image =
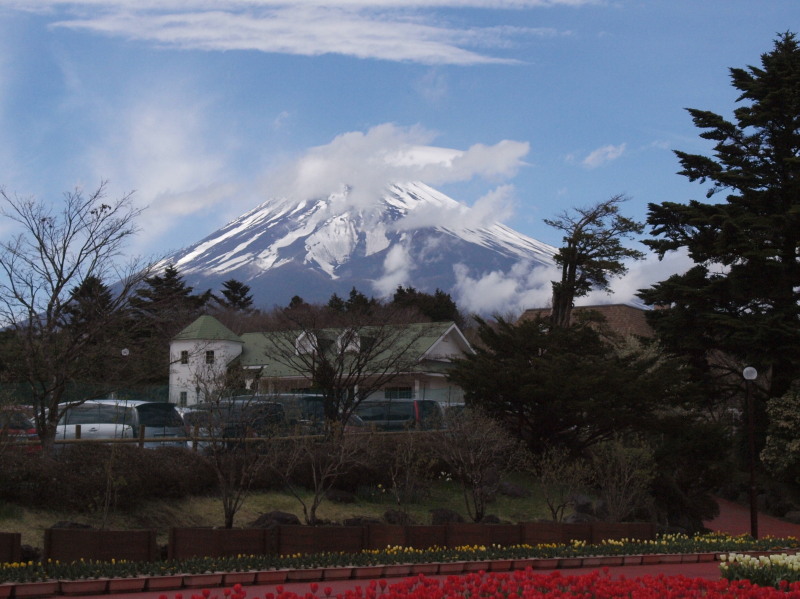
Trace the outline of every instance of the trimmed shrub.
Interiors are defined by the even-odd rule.
[[[216,479],[205,458],[185,449],[168,447],[151,450],[129,445],[109,445],[75,444],[54,456],[8,455],[0,464],[0,499],[37,507],[73,510],[79,512],[94,512],[107,503],[117,508],[131,508],[148,499],[175,499],[207,492],[215,487]]]

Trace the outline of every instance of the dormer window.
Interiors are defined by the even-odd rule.
[[[337,339],[337,348],[339,352],[360,352],[360,337],[357,331],[350,329],[344,331]]]
[[[312,333],[308,332],[303,332],[295,339],[295,350],[298,355],[312,353],[315,351],[317,344],[316,336]]]

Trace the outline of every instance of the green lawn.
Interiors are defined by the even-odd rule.
[[[108,529],[153,528],[159,531],[159,543],[167,543],[169,527],[221,526],[223,522],[222,504],[219,498],[209,496],[168,503],[161,501],[147,503],[132,511],[110,513],[107,522]],[[62,520],[85,523],[98,527],[103,518],[101,514],[70,513],[51,510],[35,510],[16,505],[0,504],[0,531],[22,533],[22,543],[41,547],[45,529]],[[389,495],[374,487],[360,489],[355,503],[337,503],[325,500],[318,510],[318,518],[335,522],[358,516],[381,518],[388,508],[397,508]],[[514,522],[529,521],[549,516],[534,481],[527,476],[519,475],[506,479],[525,486],[533,493],[528,498],[511,498],[500,494],[490,506],[488,512],[497,516],[504,521]],[[443,507],[457,511],[468,521],[467,514],[461,489],[456,483],[441,480],[432,482],[428,493],[404,507],[416,524],[430,524],[430,509]],[[275,510],[294,513],[303,521],[302,508],[297,499],[287,493],[260,492],[249,495],[235,519],[236,527],[246,527],[260,515]]]

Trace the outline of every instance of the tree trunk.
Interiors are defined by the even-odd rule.
[[[562,328],[566,328],[570,324],[573,300],[573,294],[569,292],[564,283],[553,283],[553,304],[551,314],[551,323],[553,327]]]

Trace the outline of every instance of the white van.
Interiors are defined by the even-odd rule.
[[[59,420],[56,433],[56,439],[75,439],[77,427],[80,424],[80,439],[91,439],[138,438],[143,425],[145,439],[165,439],[164,441],[149,441],[144,443],[144,447],[151,448],[168,445],[186,447],[186,430],[183,421],[174,404],[139,400],[98,399],[67,407]],[[166,439],[177,439],[172,442]]]

